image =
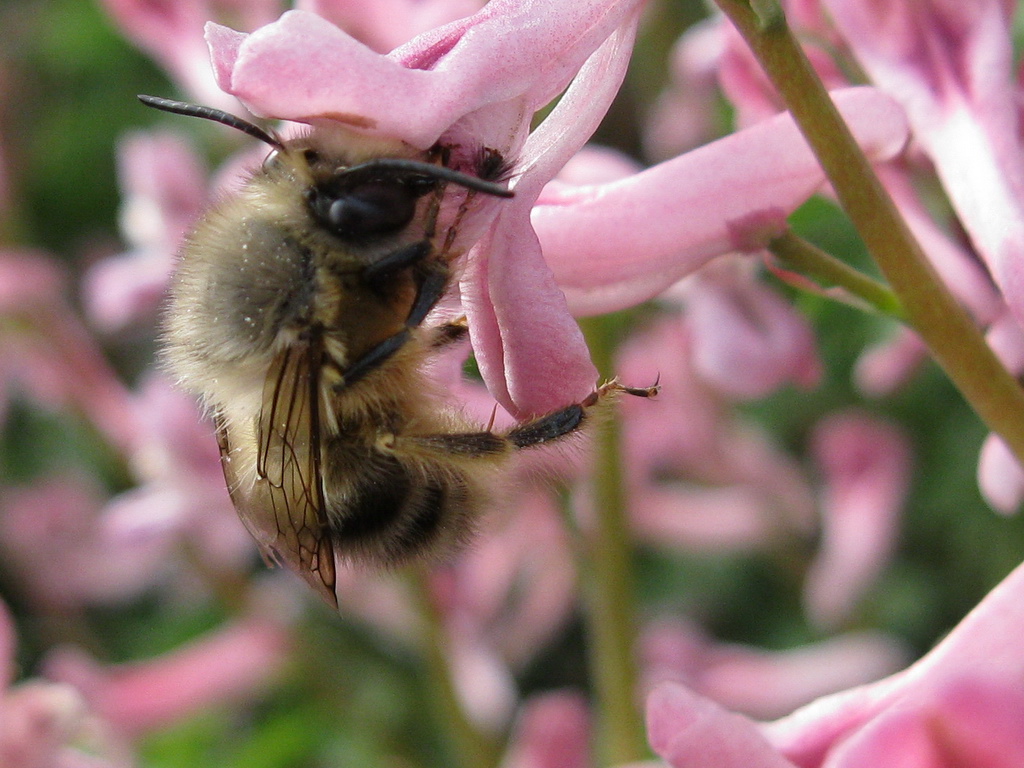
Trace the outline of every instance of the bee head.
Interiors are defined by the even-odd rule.
[[[418,200],[442,183],[452,183],[480,193],[506,198],[514,194],[502,185],[439,165],[405,158],[382,157],[352,166],[329,169],[325,174],[315,173],[316,180],[305,192],[306,203],[317,222],[342,239],[358,241],[397,234],[408,225],[415,215]],[[139,100],[147,106],[164,111],[211,120],[241,131],[271,146],[275,151],[271,157],[288,154],[293,148],[271,133],[248,121],[218,109],[140,94]],[[325,161],[314,148],[301,149],[303,159],[311,170]]]

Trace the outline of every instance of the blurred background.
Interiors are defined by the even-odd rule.
[[[138,92],[194,99],[115,22],[115,0],[8,0],[0,5],[0,471],[0,591],[9,627],[0,632],[0,665],[7,664],[8,705],[22,686],[59,682],[82,695],[66,745],[116,765],[246,768],[278,766],[449,766],[451,762],[424,657],[424,621],[400,575],[351,574],[338,617],[293,578],[265,569],[223,494],[212,432],[153,366],[159,299],[176,242],[212,187],[215,169],[247,144],[216,127],[147,110],[134,99]],[[993,512],[978,493],[977,459],[986,432],[939,370],[923,361],[880,396],[864,394],[865,350],[896,344],[891,322],[761,275],[758,284],[797,309],[812,330],[819,375],[743,397],[701,380],[691,359],[693,286],[615,317],[623,370],[658,373],[680,434],[648,442],[637,402],[624,414],[625,463],[662,449],[662,458],[626,472],[634,481],[642,677],[674,676],[758,717],[777,717],[814,696],[889,673],[929,648],[1024,557],[1024,520]],[[528,703],[556,691],[583,705],[588,691],[586,639],[564,518],[579,470],[569,469],[559,488],[525,485],[467,558],[435,578],[459,693],[477,726],[500,744]],[[733,111],[710,80],[704,92],[688,81],[686,113],[672,112],[680,35],[706,15],[702,3],[661,1],[648,9],[627,83],[595,141],[639,164],[653,163],[732,130]],[[847,220],[830,201],[815,198],[791,219],[796,231],[852,264],[872,270]],[[213,9],[223,24],[276,12],[224,4]],[[716,449],[734,457],[727,470],[701,465]],[[187,4],[161,0],[149,10],[173,18]],[[845,544],[861,553],[828,560]],[[852,456],[828,441],[863,446]]]

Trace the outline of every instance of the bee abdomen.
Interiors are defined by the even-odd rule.
[[[467,536],[472,527],[466,522],[473,512],[472,494],[466,477],[458,470],[424,467],[421,462],[409,466],[394,456],[380,454],[373,463],[374,471],[367,474],[342,497],[330,500],[328,513],[333,538],[339,554],[353,560],[387,565],[410,560],[438,549],[448,549]]]

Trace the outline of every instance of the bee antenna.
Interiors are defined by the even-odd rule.
[[[412,175],[422,175],[457,184],[468,189],[503,198],[514,198],[514,192],[498,184],[439,165],[402,158],[379,158],[345,169],[344,174],[346,178],[365,176],[371,177],[379,172],[402,172]]]
[[[187,103],[164,98],[146,95],[138,95],[138,99],[146,106],[167,112],[214,121],[235,129],[266,143],[279,150],[283,150],[284,146],[282,142],[271,134],[258,126],[234,115],[215,108]]]

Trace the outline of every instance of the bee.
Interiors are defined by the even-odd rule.
[[[506,200],[509,166],[494,149],[439,146],[422,153],[402,143],[367,139],[339,128],[314,127],[305,135],[285,140],[245,120],[216,109],[148,96],[138,97],[149,107],[226,124],[268,144],[272,152],[235,195],[216,202],[197,224],[182,249],[163,323],[163,358],[169,371],[201,400],[215,421],[224,475],[235,508],[269,564],[284,564],[334,607],[338,561],[387,569],[411,560],[438,558],[466,543],[481,512],[489,504],[498,471],[513,453],[576,434],[597,405],[619,391],[649,397],[657,388],[635,389],[609,382],[583,401],[522,423],[503,434],[472,424],[448,406],[422,369],[439,350],[467,335],[465,319],[426,328],[423,321],[448,291],[461,250],[458,234],[465,213],[483,196]]]

